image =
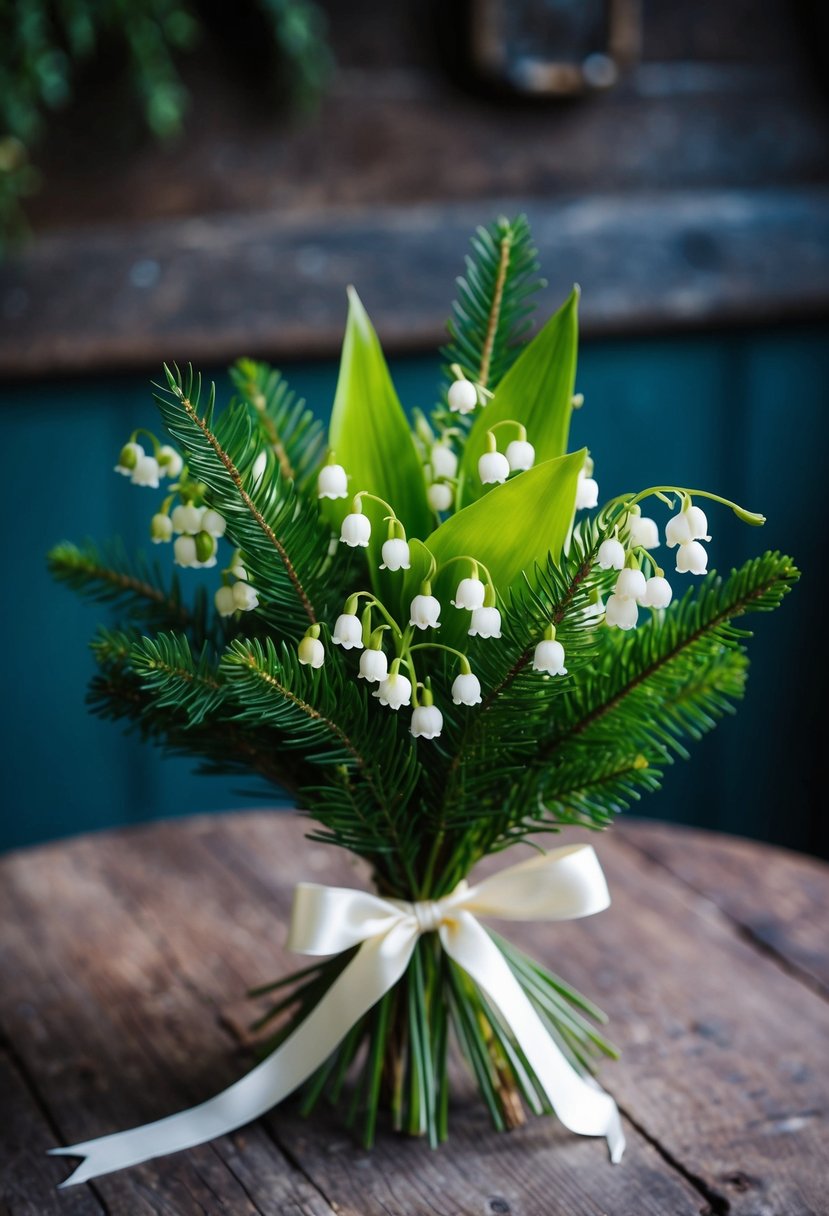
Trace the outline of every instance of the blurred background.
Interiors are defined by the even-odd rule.
[[[726,569],[764,546],[793,552],[805,575],[779,614],[758,621],[747,701],[636,812],[751,835],[829,857],[823,774],[826,629],[820,566],[826,563],[825,462],[829,373],[828,9],[819,1],[473,0],[469,3],[273,0],[18,0],[0,7],[0,411],[3,426],[5,553],[0,849],[138,820],[252,804],[236,783],[194,776],[188,762],[166,759],[84,711],[88,641],[103,612],[49,582],[44,553],[57,540],[122,534],[130,547],[144,546],[153,495],[112,474],[117,453],[134,426],[156,424],[149,386],[164,360],[193,361],[229,395],[224,366],[242,353],[272,360],[322,417],[331,409],[347,284],[354,281],[378,327],[404,404],[430,407],[435,398],[443,328],[470,233],[499,214],[529,214],[548,283],[540,309],[545,315],[580,281],[583,335],[574,441],[592,447],[603,497],[658,480],[710,486],[769,516],[763,534],[712,511],[712,564]]]

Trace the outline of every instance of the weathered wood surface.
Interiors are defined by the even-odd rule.
[[[155,365],[162,359],[213,364],[246,354],[275,358],[333,355],[340,345],[345,319],[345,286],[355,282],[389,349],[434,349],[445,337],[445,320],[471,232],[500,214],[529,214],[549,285],[540,300],[540,315],[554,311],[577,280],[582,286],[581,323],[586,335],[699,326],[713,321],[768,324],[819,316],[829,311],[829,187],[804,189],[673,192],[668,196],[612,194],[539,203],[515,197],[480,202],[313,212],[291,218],[268,213],[156,221],[126,231],[120,227],[73,230],[42,236],[23,258],[0,267],[0,375],[38,375],[61,371]]]
[[[257,1124],[203,1147],[58,1193],[54,1187],[68,1173],[68,1162],[44,1156],[46,1148],[148,1121],[207,1097],[247,1068],[245,990],[293,965],[282,945],[293,883],[300,877],[359,884],[363,875],[343,855],[302,841],[303,826],[295,817],[264,813],[198,819],[100,835],[14,854],[0,861],[0,1208],[4,1216],[59,1213],[289,1213],[306,1216],[429,1216],[671,1215],[795,1216],[829,1211],[829,1009],[826,998],[829,867],[763,846],[659,825],[623,823],[597,842],[615,901],[612,911],[589,920],[553,927],[509,925],[511,936],[604,1005],[623,1056],[601,1075],[623,1110],[630,1148],[621,1167],[609,1167],[602,1143],[571,1136],[552,1119],[535,1120],[505,1136],[491,1132],[468,1084],[461,1083],[455,1098],[450,1142],[438,1151],[384,1132],[372,1154],[357,1148],[332,1115],[304,1122],[290,1101]]]

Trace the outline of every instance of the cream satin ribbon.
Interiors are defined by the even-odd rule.
[[[490,916],[501,919],[557,921],[584,917],[605,909],[611,903],[605,879],[592,846],[574,845],[543,853],[471,886],[464,881],[445,899],[412,903],[388,899],[357,890],[301,883],[295,892],[289,947],[310,955],[334,955],[357,945],[361,947],[308,1016],[269,1057],[222,1093],[189,1110],[128,1131],[52,1150],[51,1154],[86,1158],[61,1186],[66,1187],[217,1138],[255,1120],[288,1096],[323,1063],[355,1024],[405,973],[420,934],[436,931],[447,954],[466,971],[501,1014],[542,1085],[561,1122],[573,1133],[606,1137],[613,1163],[620,1161],[626,1144],[615,1102],[591,1079],[578,1075],[555,1044],[500,951],[475,917]]]

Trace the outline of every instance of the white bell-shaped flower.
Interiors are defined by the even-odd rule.
[[[241,611],[250,611],[259,606],[259,599],[256,590],[247,582],[239,581],[234,584],[232,589],[235,604],[237,609]]]
[[[598,505],[599,486],[596,480],[582,471],[578,476],[575,507],[579,510],[594,508]]]
[[[679,544],[676,557],[676,570],[680,573],[688,573],[696,575],[703,575],[707,569],[708,555],[704,545],[697,540],[692,540]]]
[[[340,464],[329,464],[322,467],[318,475],[317,490],[319,499],[338,499],[347,497],[348,490],[346,470]]]
[[[217,511],[211,508],[207,508],[202,515],[199,529],[205,531],[215,538],[222,538],[225,534],[227,525],[224,517]]]
[[[363,649],[362,630],[362,625],[359,617],[352,613],[343,613],[338,616],[332,636],[332,641],[346,649],[356,648]]]
[[[481,703],[481,686],[478,677],[471,672],[461,672],[454,680],[451,689],[451,693],[454,704],[459,705],[473,706]]]
[[[169,445],[162,445],[159,449],[157,459],[162,476],[168,477],[172,479],[178,477],[182,470],[183,466],[183,460],[180,454],[176,449]]]
[[[186,504],[179,504],[174,508],[171,516],[174,532],[189,535],[194,535],[201,530],[201,520],[205,509]]]
[[[443,723],[443,715],[436,705],[418,705],[413,711],[410,727],[410,731],[413,737],[429,740],[436,738],[441,734]]]
[[[611,569],[622,570],[625,564],[626,554],[622,544],[615,536],[604,540],[600,545],[597,556],[597,561],[600,568],[606,570]]]
[[[500,484],[506,481],[510,472],[510,466],[505,455],[497,451],[489,451],[480,456],[478,463],[478,471],[480,479],[483,484]]]
[[[195,537],[188,535],[181,535],[176,538],[173,548],[175,565],[185,568],[193,568],[199,565],[196,549],[196,542]]]
[[[371,683],[378,683],[386,679],[388,672],[388,660],[386,654],[380,649],[366,648],[360,656],[359,669],[359,677],[364,679]]]
[[[565,665],[565,653],[563,645],[556,639],[543,639],[535,648],[533,660],[533,670],[545,673],[554,676],[567,674],[567,669]]]
[[[645,599],[641,601],[643,605],[653,609],[665,609],[672,601],[672,586],[664,576],[653,576],[647,580]]]
[[[405,676],[398,672],[391,674],[380,682],[378,689],[372,694],[379,699],[381,704],[387,706],[396,711],[402,706],[410,704],[412,688],[410,680]]]
[[[707,517],[701,508],[692,505],[685,508],[669,520],[666,526],[666,542],[669,548],[693,541],[703,540],[709,541]]]
[[[214,603],[217,611],[220,616],[226,618],[232,616],[237,609],[232,588],[229,586],[223,585],[216,590],[214,597]]]
[[[230,574],[235,578],[242,581],[248,581],[248,574],[245,568],[238,561],[230,567]]]
[[[483,605],[485,594],[485,585],[478,577],[467,577],[460,581],[455,594],[455,598],[451,602],[455,607],[460,609],[475,610]]]
[[[533,445],[525,440],[513,440],[508,444],[505,455],[509,468],[512,472],[526,471],[532,467],[535,461],[535,450]]]
[[[150,529],[151,540],[155,544],[168,542],[172,539],[173,533],[173,526],[171,518],[166,514],[162,512],[154,514],[151,520]]]
[[[138,458],[130,476],[132,484],[150,488],[158,488],[160,471],[158,463],[154,456],[143,455]]]
[[[660,543],[658,524],[652,519],[641,515],[634,514],[628,519],[629,537],[631,545],[635,547],[640,547],[650,550],[657,548]]]
[[[443,482],[435,482],[428,487],[427,492],[427,500],[431,508],[437,512],[444,512],[450,509],[452,505],[454,494],[451,486]]]
[[[340,541],[351,547],[368,547],[371,531],[370,521],[364,513],[349,513],[342,520]]]
[[[437,442],[431,448],[430,460],[433,476],[437,478],[444,478],[453,479],[457,474],[459,460],[457,455],[447,442]]]
[[[472,611],[471,620],[468,632],[469,636],[479,636],[483,638],[501,638],[501,613],[496,607],[487,607],[481,606]]]
[[[129,442],[123,446],[119,455],[118,463],[113,469],[120,474],[126,476],[131,477],[137,463],[144,455],[144,449],[140,444],[133,442]]]
[[[319,638],[305,635],[299,643],[297,652],[300,664],[309,666],[314,669],[322,667],[325,660],[325,652],[323,644]]]
[[[643,603],[646,595],[646,580],[643,572],[639,569],[627,567],[619,573],[615,586],[615,593],[617,597],[633,599],[639,603]]]
[[[410,569],[410,555],[409,546],[405,539],[399,538],[387,539],[382,546],[382,563],[379,568],[393,571],[406,570]]]
[[[409,625],[422,629],[440,627],[439,617],[441,606],[439,600],[433,595],[420,593],[411,600]]]
[[[462,414],[467,414],[475,410],[478,400],[478,395],[476,387],[472,382],[466,379],[458,379],[453,382],[448,391],[447,397],[450,410]]]
[[[608,626],[628,630],[635,627],[638,619],[638,607],[635,599],[611,594],[608,598],[605,610],[605,619]]]

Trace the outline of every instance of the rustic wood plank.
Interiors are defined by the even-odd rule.
[[[519,195],[469,202],[370,209],[305,209],[299,216],[269,212],[64,231],[44,236],[21,257],[0,267],[0,375],[26,375],[125,367],[154,368],[163,358],[214,364],[248,353],[275,359],[336,354],[342,338],[345,284],[356,282],[390,350],[435,348],[444,337],[443,327],[470,232],[499,213],[528,212],[550,283],[540,308],[551,312],[576,280],[583,286],[582,319],[586,335],[754,321],[768,323],[819,316],[829,308],[829,187],[780,190],[717,190],[655,194],[616,194],[538,202]]]
[[[643,820],[625,824],[624,840],[661,865],[694,890],[709,899],[748,934],[825,995],[829,997],[829,949],[826,942],[829,923],[829,887],[825,863],[783,848],[771,850],[753,841]]]
[[[0,991],[0,1027],[15,1047],[65,1143],[151,1120],[193,1103],[236,1078],[245,1064],[234,1056],[208,1005],[169,966],[167,958],[130,918],[106,883],[92,881],[78,869],[71,846],[50,848],[4,863],[4,880],[0,886],[0,922],[3,926],[5,980]],[[177,1216],[225,1210],[245,1216],[291,1213],[296,1216],[333,1216],[332,1210],[300,1169],[286,1160],[260,1125],[209,1145],[144,1167],[137,1176],[126,1172],[102,1178],[94,1184],[108,1211],[129,1216],[164,1213]],[[34,1210],[50,1211],[55,1183],[55,1163],[43,1158],[43,1168],[27,1178]],[[0,1193],[13,1216],[26,1210],[1,1180]]]

